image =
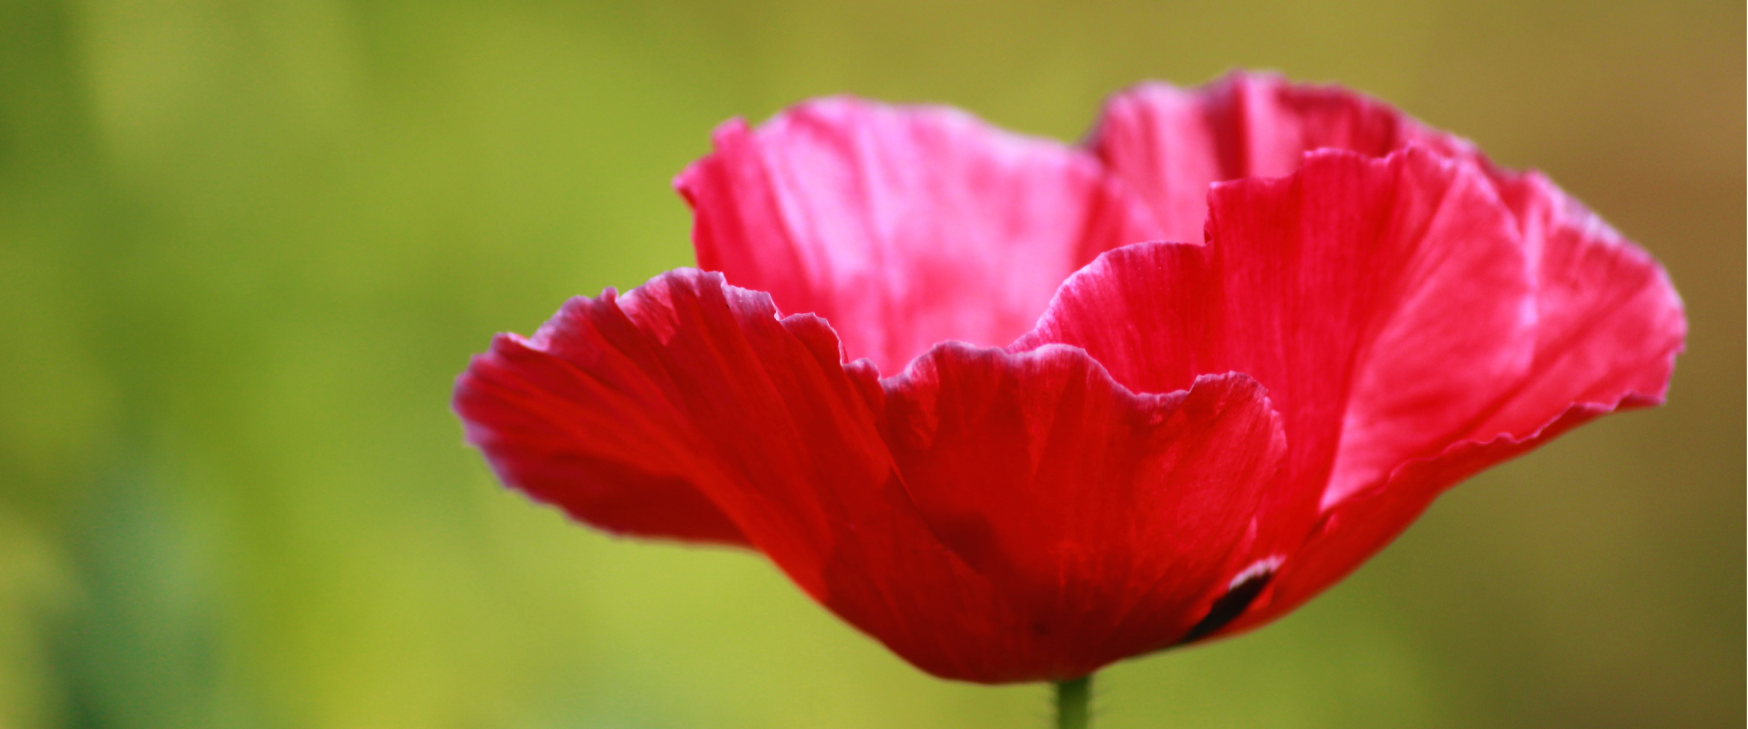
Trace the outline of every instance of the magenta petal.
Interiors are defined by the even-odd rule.
[[[482,448],[505,481],[586,521],[613,531],[707,541],[750,542],[770,555],[784,553],[793,541],[814,541],[794,550],[816,555],[805,568],[818,569],[819,518],[793,516],[832,508],[819,502],[815,484],[826,482],[880,483],[891,467],[861,395],[839,366],[836,338],[816,317],[795,317],[779,322],[767,296],[722,285],[720,275],[688,270],[666,273],[626,295],[572,300],[530,340],[501,335],[489,353],[477,359],[457,384],[456,407],[467,424],[470,441]],[[782,498],[791,509],[779,511],[748,506],[746,498]],[[782,520],[810,520],[804,530]]]
[[[1288,443],[1287,480],[1265,497],[1251,560],[1234,568],[1290,557],[1317,520],[1339,454],[1348,454],[1346,422],[1363,422],[1375,455],[1387,469],[1412,457],[1437,454],[1492,404],[1501,379],[1518,376],[1529,363],[1531,288],[1513,220],[1479,169],[1414,148],[1376,161],[1332,149],[1308,155],[1302,169],[1289,178],[1228,183],[1214,188],[1207,245],[1139,244],[1110,252],[1067,281],[1036,329],[1013,346],[1020,351],[1055,341],[1085,348],[1121,382],[1141,392],[1165,392],[1180,388],[1199,372],[1244,372],[1262,383],[1281,415]]]
[[[867,367],[839,365],[837,338],[819,318],[800,314],[779,320],[769,296],[725,285],[720,274],[683,270],[665,273],[626,295],[572,300],[530,341],[505,336],[462,377],[455,400],[473,442],[484,450],[505,481],[596,526],[621,532],[695,540],[745,541],[764,553],[808,594],[927,670],[955,678],[999,681],[1007,672],[1044,670],[1036,664],[993,665],[989,645],[1004,638],[989,626],[997,616],[1013,614],[984,580],[958,562],[917,517],[891,461],[873,412],[884,395]],[[641,520],[626,521],[621,505],[641,506]],[[543,460],[573,464],[561,471],[545,469]],[[943,609],[943,600],[965,609]]]
[[[1686,326],[1681,303],[1663,271],[1652,259],[1534,173],[1499,180],[1518,221],[1536,285],[1530,364],[1517,375],[1487,389],[1492,402],[1437,452],[1391,464],[1390,470],[1351,484],[1346,495],[1330,504],[1323,522],[1299,556],[1283,567],[1272,600],[1233,628],[1238,631],[1285,613],[1341,579],[1397,536],[1439,493],[1483,469],[1522,454],[1585,422],[1612,412],[1660,404],[1677,355],[1684,345]]]
[[[746,537],[695,485],[705,467],[692,457],[695,446],[680,423],[683,414],[647,403],[661,401],[655,386],[634,375],[637,364],[608,350],[595,358],[597,366],[613,367],[628,375],[633,387],[622,390],[545,350],[542,345],[511,335],[498,335],[487,353],[477,356],[457,381],[452,407],[462,417],[467,441],[481,450],[503,483],[520,489],[534,499],[560,507],[571,517],[616,534],[745,545]],[[558,315],[578,318],[577,327],[586,327],[591,310],[614,306],[611,292],[599,302],[574,302]],[[561,328],[568,324],[557,319],[548,327]]]
[[[1102,250],[1153,237],[1143,207],[1110,182],[1090,154],[1061,144],[999,131],[959,111],[933,107],[890,107],[847,97],[800,104],[751,131],[737,119],[721,126],[714,136],[716,151],[682,173],[676,183],[695,210],[694,240],[701,268],[722,271],[733,285],[768,291],[785,312],[813,312],[831,321],[851,358],[870,357],[883,372],[892,373],[937,342],[955,340],[1000,347],[1029,328],[1064,277]]]
[[[841,366],[837,338],[823,321],[808,314],[779,319],[768,295],[725,285],[720,274],[683,269],[663,274],[623,296],[572,300],[530,341],[505,336],[461,378],[456,401],[472,441],[483,449],[506,482],[608,530],[695,540],[746,541],[766,555],[811,596],[926,669],[961,678],[996,674],[978,654],[991,640],[987,627],[980,642],[957,641],[951,650],[938,647],[939,636],[966,633],[999,612],[987,583],[959,564],[935,539],[910,507],[872,411],[883,396],[871,372],[859,365]],[[600,504],[642,506],[643,520],[631,524]],[[938,608],[942,598],[979,606],[959,613]],[[542,470],[542,460],[573,464],[562,471]]]
[[[1286,450],[1279,424],[1260,386],[1238,374],[1200,377],[1188,390],[1160,395],[1131,395],[1080,350],[1055,345],[1022,354],[947,344],[920,358],[903,376],[885,381],[884,430],[912,502],[939,541],[989,583],[1010,617],[991,625],[997,632],[981,661],[1000,680],[1078,677],[1124,657],[1177,643],[1206,614]]]
[[[936,348],[903,375],[880,383],[865,361],[840,365],[835,335],[817,316],[779,318],[767,295],[723,285],[720,275],[684,270],[666,273],[625,295],[573,300],[531,340],[503,336],[458,382],[456,404],[470,435],[507,482],[594,525],[628,534],[752,544],[818,601],[923,669],[951,678],[989,682],[1069,678],[1178,640],[1204,615],[1285,452],[1278,423],[1259,385],[1242,375],[1201,377],[1187,392],[1133,396],[1081,351],[1057,346],[1022,355],[952,344]]]
[[[1418,289],[1419,307],[1406,306],[1369,354],[1347,415],[1340,458],[1323,501],[1327,506],[1380,483],[1398,466],[1411,459],[1432,457],[1459,441],[1489,442],[1501,436],[1519,441],[1545,428],[1554,417],[1577,403],[1611,409],[1630,394],[1660,398],[1686,333],[1681,305],[1665,274],[1650,258],[1534,173],[1520,177],[1498,177],[1495,181],[1513,212],[1513,243],[1524,269],[1522,278],[1531,288],[1516,324],[1476,318],[1474,297],[1502,295],[1505,285],[1474,274]],[[1488,340],[1511,341],[1515,362],[1500,358],[1491,369],[1453,377],[1449,372],[1454,358]],[[1432,390],[1442,387],[1459,387],[1439,397]]]
[[[1469,148],[1466,142],[1426,127],[1384,103],[1339,87],[1292,84],[1272,74],[1236,72],[1196,90],[1156,83],[1141,84],[1116,95],[1107,104],[1088,147],[1151,206],[1169,241],[1201,241],[1207,210],[1207,193],[1211,183],[1242,178],[1287,176],[1299,167],[1304,153],[1322,148],[1336,148],[1379,158],[1412,142],[1450,155]]]
[[[1535,348],[1532,364],[1508,392],[1502,392],[1489,418],[1476,424],[1467,438],[1485,442],[1503,433],[1520,439],[1545,427],[1553,415],[1576,403],[1611,407],[1621,400],[1662,402],[1678,352],[1683,350],[1687,328],[1682,303],[1665,271],[1652,258],[1539,174],[1533,172],[1495,180],[1505,201],[1517,218],[1535,282]]]

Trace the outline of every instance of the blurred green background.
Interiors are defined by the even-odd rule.
[[[1275,1],[1148,3],[945,2],[348,2],[337,0],[0,0],[0,656],[0,727],[459,727],[1043,727],[1048,704],[1042,687],[988,688],[929,679],[816,608],[761,559],[742,553],[620,542],[574,526],[496,486],[447,407],[452,379],[497,330],[531,331],[568,296],[626,287],[689,261],[689,217],[668,182],[727,116],[761,118],[806,96],[847,91],[889,100],[951,102],[1007,127],[1072,140],[1087,128],[1104,94],[1146,77],[1196,84],[1236,65],[1357,86],[1476,141],[1505,165],[1540,167],[1664,261],[1688,303],[1693,332],[1667,408],[1606,419],[1452,492],[1395,546],[1348,581],[1287,620],[1244,638],[1121,664],[1099,676],[1101,727],[1742,727],[1744,720],[1744,138],[1744,7],[1741,2]]]

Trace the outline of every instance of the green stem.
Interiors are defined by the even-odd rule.
[[[1055,683],[1057,716],[1056,729],[1084,729],[1088,728],[1091,675],[1074,679]]]

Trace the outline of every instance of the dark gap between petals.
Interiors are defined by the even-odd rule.
[[[1270,582],[1274,574],[1273,570],[1257,572],[1244,578],[1213,603],[1205,617],[1200,621],[1179,641],[1179,645],[1187,644],[1208,636],[1239,617]]]

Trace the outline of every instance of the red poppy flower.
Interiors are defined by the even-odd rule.
[[[1497,169],[1463,140],[1428,128],[1382,104],[1337,88],[1294,86],[1268,76],[1237,74],[1197,91],[1148,84],[1117,95],[1082,148],[1004,133],[958,111],[834,98],[803,103],[755,129],[731,120],[715,132],[715,149],[676,181],[694,211],[699,268],[667,272],[626,294],[573,299],[531,338],[501,334],[458,380],[454,403],[468,434],[505,482],[600,529],[620,534],[747,546],[762,552],[817,601],[928,673],[988,683],[1080,677],[1116,660],[1270,622],[1339,580],[1404,529],[1443,489],[1597,416],[1660,402],[1686,330],[1680,302],[1658,264],[1538,174]]]

